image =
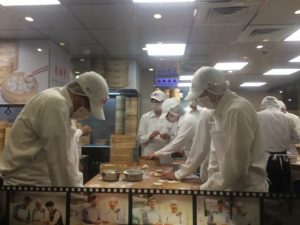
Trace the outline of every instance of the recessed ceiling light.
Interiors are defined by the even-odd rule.
[[[61,46],[65,46],[65,43],[61,42],[58,44]]]
[[[288,99],[288,102],[292,102],[292,99]]]
[[[179,80],[182,81],[191,81],[193,77],[193,75],[181,75],[180,77],[179,75]]]
[[[179,56],[184,55],[186,44],[146,44],[147,51],[149,56]]]
[[[76,74],[80,74],[80,72],[78,71],[73,72]]]
[[[269,39],[263,39],[263,42],[269,42]]]
[[[268,71],[263,74],[264,75],[289,75],[294,73],[298,71],[300,71],[300,69],[272,69]]]
[[[290,60],[289,62],[300,62],[300,55]]]
[[[262,86],[266,84],[266,82],[245,82],[239,86],[244,87],[257,87]]]
[[[157,13],[158,14],[154,14],[153,17],[156,19],[161,19],[162,17],[162,15]]]
[[[153,71],[154,69],[153,68],[149,68],[149,71]]]
[[[178,83],[178,87],[191,87],[191,83]]]
[[[196,9],[194,9],[193,14],[194,17],[196,17],[198,10]]]
[[[229,69],[228,73],[232,73],[234,71],[230,70]]]
[[[221,63],[217,63],[214,67],[215,69],[222,70],[240,70],[249,63],[247,62],[219,62]]]
[[[4,6],[13,6],[30,5],[58,5],[61,3],[57,0],[25,0],[0,0],[0,4]]]
[[[32,17],[25,17],[25,20],[31,22],[35,21],[34,20]]]
[[[246,59],[249,57],[245,56],[242,58]]]
[[[300,14],[300,10],[298,10],[293,13],[297,14]]]
[[[285,39],[284,41],[300,41],[300,29],[299,29]]]
[[[256,46],[257,49],[259,49],[263,48],[263,45],[260,45]]]
[[[37,49],[38,52],[42,52],[44,50],[40,48]]]
[[[135,3],[161,3],[176,2],[193,2],[196,0],[131,0]]]
[[[144,51],[147,51],[147,48],[145,47],[141,49]]]
[[[79,76],[78,74],[75,78],[77,78],[75,79],[79,78]]]
[[[281,94],[284,92],[281,90],[278,92]]]
[[[83,62],[86,60],[82,58],[81,57],[80,61]]]

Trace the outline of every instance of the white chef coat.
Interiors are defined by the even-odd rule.
[[[165,118],[161,119],[156,115],[154,111],[149,111],[151,112],[146,113],[141,117],[138,132],[138,141],[142,148],[142,155],[146,155],[151,152],[157,151],[170,142],[170,140],[165,140],[161,138],[158,136],[154,138],[151,140],[149,140],[149,136],[153,133],[152,132],[157,130],[161,133],[168,133],[171,137],[171,141],[175,136],[177,125],[177,123],[169,123]]]
[[[76,182],[75,186],[78,187],[84,186],[83,185],[83,176],[82,171],[81,173],[79,169],[80,165],[81,148],[80,143],[80,137],[81,137],[83,132],[82,131],[81,129],[77,129],[76,124],[76,120],[71,119],[70,135],[71,145],[70,143],[71,152],[72,152],[70,156],[71,158],[71,162],[73,165],[75,173],[74,175]]]
[[[161,223],[162,221],[160,213],[157,211],[148,207],[147,207],[144,212],[143,215],[143,224],[152,225],[157,223]]]
[[[71,160],[70,135],[70,117],[73,105],[66,87],[61,88],[54,88],[48,89],[38,94],[29,101],[18,116],[11,130],[10,138],[4,150],[0,156],[0,171],[4,176],[4,185],[22,185],[45,186],[73,186],[77,185],[73,163]]]
[[[171,213],[166,216],[165,222],[166,224],[179,225],[185,225],[187,224],[187,220],[186,215],[181,212],[177,212],[175,213]]]
[[[209,131],[209,124],[212,120],[212,111],[207,109],[202,109],[197,123],[195,122],[197,125],[194,139],[192,145],[191,150],[188,157],[184,163],[179,170],[175,172],[175,176],[178,181],[184,178],[197,170],[200,165],[200,177],[202,182],[205,182],[207,179],[207,171],[208,163],[210,148],[211,139]]]
[[[178,121],[177,129],[175,138],[169,143],[162,148],[155,152],[155,156],[167,155],[176,152],[178,152],[183,149],[186,155],[188,155],[193,142],[193,141],[195,134],[195,129],[197,122],[197,121],[194,116],[190,115],[190,113],[186,113],[180,117]]]
[[[209,175],[207,182],[200,186],[200,190],[218,190],[241,191],[268,192],[266,165],[266,158],[263,143],[263,138],[259,125],[256,111],[249,101],[237,95],[229,90],[226,90],[214,112],[214,121],[211,125],[210,131],[212,142],[210,154],[208,171]]]
[[[113,210],[110,208],[106,210],[102,219],[104,221],[108,221],[110,225],[111,224],[128,224],[125,221],[125,212],[121,208],[117,208]]]
[[[291,118],[294,124],[295,124],[296,130],[299,136],[300,136],[300,119],[297,115],[287,112],[286,111],[285,115]]]
[[[293,121],[278,109],[274,108],[267,108],[257,113],[259,120],[263,133],[265,145],[265,152],[283,152],[289,149],[291,144],[295,144],[300,142],[300,138],[297,133]]]
[[[45,222],[46,216],[46,209],[42,207],[40,209],[34,208],[32,212],[32,222],[33,220],[32,224],[36,225],[40,225],[44,223],[42,222]]]
[[[237,214],[233,214],[232,221],[233,225],[253,225],[253,223],[251,223],[251,220],[248,214],[247,213],[239,214],[235,213]]]
[[[13,215],[14,221],[13,219],[13,224],[19,225],[23,225],[28,224],[24,221],[22,221],[18,220],[18,219],[30,221],[31,217],[30,219],[30,211],[28,207],[26,208],[25,209],[22,203],[21,203],[17,205],[16,205],[13,210]]]
[[[83,222],[86,224],[92,224],[90,223],[98,221],[100,225],[101,217],[100,209],[98,207],[94,207],[90,205],[86,207],[85,207],[82,212]]]

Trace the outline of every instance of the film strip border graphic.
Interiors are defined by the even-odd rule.
[[[120,188],[101,188],[79,187],[47,187],[25,186],[1,186],[0,191],[20,191],[49,192],[64,192],[75,193],[79,192],[86,193],[110,193],[145,194],[161,194],[182,195],[186,195],[209,196],[213,196],[236,197],[242,197],[265,198],[287,198],[300,199],[300,194],[290,193],[274,193],[252,192],[243,192],[221,191],[215,191],[193,190],[189,190],[167,189],[142,189]]]

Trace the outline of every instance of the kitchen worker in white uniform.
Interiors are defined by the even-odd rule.
[[[103,77],[94,72],[87,72],[82,74],[75,80],[70,82],[63,87],[57,87],[48,89],[38,94],[29,100],[17,118],[11,130],[10,138],[4,150],[0,156],[0,171],[4,176],[4,185],[21,185],[44,186],[76,186],[75,167],[74,163],[71,159],[72,151],[70,147],[71,143],[70,128],[71,124],[70,120],[74,119],[78,120],[85,119],[93,115],[98,119],[104,119],[103,107],[108,97],[108,87],[106,82]]]
[[[266,163],[265,155],[263,145],[263,137],[259,125],[256,111],[250,102],[234,93],[229,90],[228,85],[222,72],[210,67],[202,67],[194,73],[191,88],[186,99],[191,100],[196,99],[202,106],[213,110],[213,121],[210,125],[210,134],[212,142],[210,152],[208,172],[208,180],[200,186],[200,190],[220,190],[261,192],[268,191],[267,176],[265,169]]]
[[[31,220],[31,215],[29,207],[30,203],[31,205],[32,200],[29,196],[25,196],[22,202],[14,206],[12,215],[13,221],[12,219],[12,224],[18,225],[22,225],[29,224]]]
[[[176,129],[176,124],[169,123],[166,119],[159,119],[162,113],[161,106],[166,98],[166,95],[161,91],[157,90],[152,93],[150,97],[151,102],[153,110],[143,115],[140,120],[138,132],[138,141],[141,146],[142,150],[141,155],[144,156],[157,150],[161,148],[170,142],[170,140],[174,138]]]
[[[148,202],[148,206],[143,213],[142,217],[143,223],[145,225],[162,225],[162,218],[161,214],[157,209],[157,199],[154,197],[149,197]]]
[[[261,107],[262,111],[258,112],[258,116],[261,126],[263,133],[265,145],[265,150],[267,154],[267,170],[270,188],[269,186],[269,192],[290,192],[291,176],[291,171],[289,158],[287,156],[287,151],[290,147],[291,144],[300,143],[300,138],[297,133],[293,121],[280,111],[280,107],[278,103],[278,99],[273,96],[267,96],[262,100]]]
[[[199,120],[202,108],[201,108],[195,100],[191,100],[193,101],[190,101],[188,106],[183,109],[186,111],[184,112],[189,113],[193,116],[194,116],[196,120]]]
[[[108,204],[108,209],[103,213],[102,224],[126,224],[125,219],[125,213],[124,209],[120,208],[118,203],[119,203],[118,199],[115,197],[113,197],[109,199]]]
[[[210,148],[211,140],[209,129],[210,125],[213,120],[213,115],[212,110],[207,110],[209,109],[202,108],[199,116],[195,133],[195,137],[193,140],[192,146],[188,157],[184,163],[180,167],[180,169],[175,172],[173,171],[167,172],[162,174],[162,179],[177,180],[181,180],[185,178],[193,173],[197,172],[197,170],[200,166],[200,178],[203,183],[207,181],[208,175],[208,164]]]
[[[179,103],[175,98],[166,99],[162,105],[163,114],[160,118],[165,119],[171,123],[178,123],[177,128],[176,135],[174,139],[169,143],[161,149],[157,149],[154,153],[149,153],[146,157],[162,157],[165,155],[170,155],[175,152],[183,152],[187,156],[188,156],[193,140],[195,133],[195,127],[196,123],[195,118],[188,113],[186,113]]]
[[[174,200],[171,200],[169,204],[170,209],[170,213],[169,213],[166,215],[164,225],[186,225],[187,223],[187,218],[185,214],[181,211],[178,210],[178,201]]]

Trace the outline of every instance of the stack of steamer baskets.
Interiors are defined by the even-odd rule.
[[[10,130],[13,124],[11,123],[10,123],[3,121],[4,122],[0,122],[0,154],[4,149],[4,148],[8,141],[9,137]]]
[[[125,105],[126,97],[124,96],[116,96],[116,111],[115,128],[115,133],[118,134],[124,134],[125,130]]]

